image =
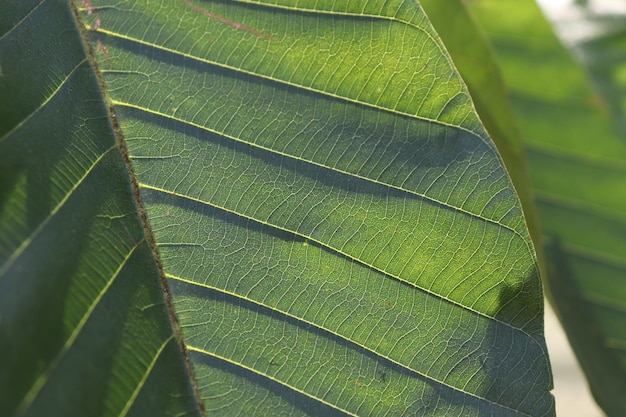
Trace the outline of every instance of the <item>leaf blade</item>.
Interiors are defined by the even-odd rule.
[[[426,374],[424,398],[403,399],[401,403],[415,411],[446,414],[450,407],[477,415],[493,407],[503,414],[550,413],[551,397],[547,395],[546,362],[540,327],[540,293],[534,256],[515,195],[493,146],[474,113],[465,88],[420,9],[408,3],[393,4],[387,15],[359,10],[359,3],[345,4],[347,12],[324,2],[317,11],[304,3],[272,5],[174,2],[170,19],[159,15],[159,6],[141,4],[108,6],[99,2],[100,27],[92,35],[108,47],[103,70],[122,126],[168,276],[178,293],[174,297],[187,343],[200,368],[204,357],[212,363],[218,358],[286,386],[293,395],[301,394],[348,414],[373,415],[389,413],[383,390],[368,393],[355,369],[308,380],[300,374],[282,374],[259,356],[281,356],[262,340],[274,327],[286,329],[280,343],[295,347],[287,370],[307,363],[296,361],[307,340],[316,340],[335,349],[348,349],[364,361],[368,382],[380,381],[379,368],[394,381],[409,372],[411,382]],[[286,295],[276,291],[282,281],[257,264],[273,259],[276,274],[287,278],[291,261],[315,254],[318,260],[310,275],[327,263],[358,277],[369,276],[403,294],[398,300],[370,301],[365,305],[382,312],[387,302],[411,316],[409,305],[432,305],[447,312],[429,320],[425,311],[415,321],[439,330],[453,316],[473,325],[463,340],[428,332],[423,341],[436,339],[446,353],[417,354],[407,345],[393,345],[410,334],[410,327],[374,331],[381,317],[370,317],[359,334],[359,321],[351,317],[357,307],[337,300],[353,298],[344,286],[336,288],[335,310],[325,311],[320,300],[298,299],[299,289]],[[239,316],[241,324],[268,319],[246,355],[238,338],[237,324],[222,328]],[[534,370],[508,382],[493,382],[507,376],[490,371],[510,354]],[[142,24],[127,25],[130,14],[168,29],[150,35]],[[522,398],[512,387],[530,381],[540,389]],[[234,253],[268,253],[257,261],[220,252],[225,244]],[[488,340],[497,340],[501,350],[490,350],[497,359],[487,365],[476,358],[489,356]],[[387,51],[389,66],[376,66],[378,50]],[[518,340],[534,352],[527,357],[515,347]],[[339,379],[338,392],[321,388]],[[217,394],[206,386],[204,396],[212,398]],[[310,285],[323,292],[323,281]],[[446,407],[432,405],[446,397]],[[321,353],[315,356],[336,360],[334,356]],[[453,263],[444,253],[458,256]],[[329,53],[334,47],[346,55]],[[266,242],[254,247],[253,240]]]

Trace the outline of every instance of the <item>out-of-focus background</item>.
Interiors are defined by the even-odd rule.
[[[546,306],[546,336],[551,362],[553,367],[555,388],[553,392],[556,399],[557,417],[604,417],[603,413],[593,400],[582,372],[568,343],[567,338],[550,306]],[[595,26],[592,19],[588,19],[589,14],[599,16],[609,14],[626,16],[626,0],[538,0],[548,18],[555,23],[557,31],[564,43],[572,45],[579,41],[594,35],[600,28]]]
[[[546,15],[557,27],[558,34],[564,42],[570,44],[591,36],[599,30],[602,30],[598,21],[589,18],[589,16],[616,15],[626,15],[626,0],[537,0]]]
[[[560,325],[556,316],[548,304],[546,307],[546,338],[552,367],[554,375],[554,394],[556,401],[557,417],[605,417],[603,413],[593,400],[582,372],[570,347],[564,332]]]

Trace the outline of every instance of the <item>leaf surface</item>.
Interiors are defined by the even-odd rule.
[[[494,147],[478,119],[465,87],[422,10],[414,2],[302,2],[262,3],[189,1],[149,2],[98,2],[80,4],[114,112],[112,119],[119,123],[144,203],[207,415],[553,415],[549,368],[542,331],[542,297],[534,253],[516,195]]]

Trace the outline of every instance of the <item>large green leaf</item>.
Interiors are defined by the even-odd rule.
[[[619,128],[624,116],[612,117],[611,107],[594,91],[584,72],[557,40],[535,4],[531,1],[480,1],[472,5],[482,24],[487,30],[501,62],[528,146],[532,180],[550,268],[547,278],[558,312],[580,362],[588,378],[595,398],[608,414],[618,416],[626,414],[626,405],[623,394],[626,390],[626,333],[623,324],[626,317],[626,240],[626,218],[623,213],[626,205],[626,142]],[[612,67],[612,74],[619,74],[619,67]],[[599,56],[590,56],[589,62],[595,62]],[[600,45],[595,44],[593,50],[596,55]],[[600,77],[608,83],[609,77]]]
[[[109,174],[126,185],[113,195],[126,201],[129,207],[92,218],[131,222],[145,242],[128,182],[136,179],[149,220],[148,239],[153,234],[200,394],[208,415],[553,415],[551,381],[542,328],[542,297],[534,253],[518,201],[498,155],[478,119],[464,85],[421,9],[414,2],[278,2],[257,4],[182,0],[165,3],[100,1],[80,5],[107,89],[103,100],[112,106],[108,117],[99,92],[90,93],[82,86],[64,94],[78,107],[86,100],[100,108],[101,116],[78,116],[68,109],[68,117],[83,124],[61,123],[63,135],[88,136],[93,120],[116,127],[135,171],[126,168],[113,138],[104,147],[117,155],[120,167]],[[20,213],[19,200],[10,200],[10,195],[31,196],[10,164],[15,159],[36,170],[43,164],[30,159],[29,148],[62,157],[65,147],[100,160],[106,152],[75,145],[63,145],[28,131],[29,111],[18,113],[0,140],[2,160],[9,195],[1,200],[11,213]],[[31,7],[6,25],[5,33],[28,30],[37,46],[58,40],[50,34],[77,32],[47,18],[45,31],[36,12],[49,8],[69,14],[64,2],[48,0]],[[1,263],[22,261],[20,247],[31,248],[30,234],[13,231],[14,224],[30,224],[14,215],[0,226],[14,244],[2,246]],[[117,254],[123,242],[75,230],[90,245]],[[11,280],[48,282],[41,272],[14,269],[0,276],[0,286]],[[136,272],[135,285],[160,289],[155,261],[144,261],[152,276]],[[58,242],[48,255],[60,269],[69,264],[62,251],[66,237],[49,232]],[[80,336],[99,332],[104,323],[95,318],[81,327],[69,322],[69,329]],[[61,210],[45,210],[33,227],[43,233]],[[19,61],[6,35],[0,38],[0,52],[16,65]],[[99,187],[90,187],[96,197],[81,197],[89,204],[107,208]],[[162,302],[153,301],[169,331],[168,340],[176,340]],[[41,325],[27,303],[14,308],[31,315],[29,323]],[[51,79],[65,79],[68,72],[52,66]],[[101,298],[116,296],[105,284],[96,290]],[[74,381],[80,371],[67,369],[59,377]],[[19,86],[17,81],[3,85],[2,98]],[[56,205],[69,211],[67,190]],[[21,135],[33,138],[31,148],[14,138]],[[168,395],[181,401],[193,398],[188,392]],[[181,353],[172,363],[185,373]],[[24,379],[33,386],[43,370]],[[131,298],[125,308],[142,312]],[[70,191],[84,183],[80,178],[70,182]],[[90,336],[107,350],[109,341]],[[104,269],[105,282],[118,282]],[[28,360],[15,349],[8,356]],[[72,98],[77,89],[90,99]],[[0,304],[4,321],[8,315],[6,304]],[[58,162],[59,172],[71,167]],[[32,401],[46,401],[35,394]]]

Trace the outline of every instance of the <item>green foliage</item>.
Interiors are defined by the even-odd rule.
[[[134,200],[130,197],[129,174],[116,142],[97,78],[85,54],[75,18],[67,3],[51,1],[38,4],[16,2],[2,3],[0,34],[0,54],[2,58],[0,148],[0,321],[0,414],[5,415],[75,415],[176,414],[197,408],[179,347],[165,305],[156,263],[140,221]]]
[[[577,106],[576,94],[588,98],[580,72],[550,84],[551,64],[544,70],[546,87],[514,89],[511,107],[506,86],[523,86],[535,56],[560,47],[554,39],[529,37],[531,46],[507,43],[502,28],[491,31],[503,77],[489,44],[461,3],[422,2],[435,27],[418,4],[410,1],[375,2],[277,0],[270,2],[178,0],[168,2],[11,0],[0,4],[0,358],[0,415],[366,415],[554,415],[550,369],[543,336],[543,309],[539,270],[526,220],[536,242],[548,234],[548,276],[566,325],[569,317],[588,320],[571,332],[583,336],[600,326],[591,353],[613,355],[604,342],[619,339],[619,332],[607,333],[619,315],[609,317],[578,288],[591,283],[576,255],[583,250],[571,225],[590,213],[575,211],[596,198],[618,210],[624,203],[612,193],[622,177],[619,169],[608,186],[599,190],[586,176],[592,164],[577,172],[566,164],[587,155],[581,135],[573,154],[557,147],[570,142],[544,127]],[[567,193],[577,189],[545,174],[541,167],[557,164],[587,187],[581,202]],[[533,219],[534,203],[521,138],[529,139],[532,187],[536,190],[541,230]],[[474,10],[489,31],[490,16],[492,3],[481,1]],[[510,30],[521,28],[528,11],[498,22]],[[602,237],[593,238],[601,245],[588,250],[619,262],[620,250],[608,254]],[[570,102],[522,95],[529,91],[549,92]],[[614,388],[624,381],[619,366],[608,386]],[[604,286],[619,306],[619,286]],[[597,155],[620,149],[603,144]],[[503,158],[517,188],[516,192],[502,163]]]

